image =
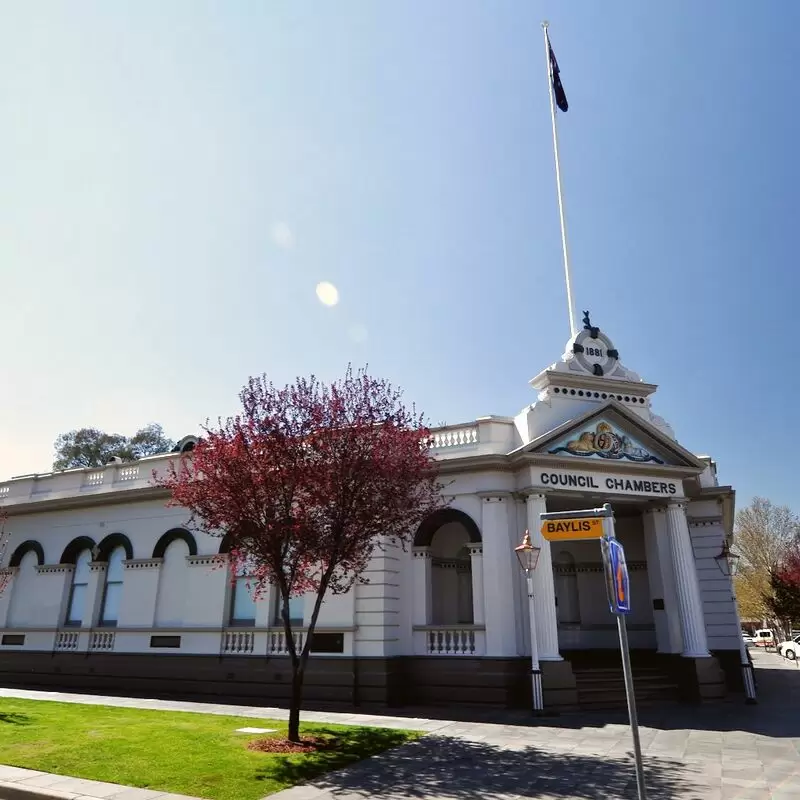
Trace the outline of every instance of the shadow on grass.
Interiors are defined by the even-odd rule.
[[[22,725],[30,724],[30,717],[25,714],[13,712],[4,712],[0,711],[0,723],[4,723]]]
[[[318,776],[341,765],[327,759],[298,761],[285,758],[270,764],[269,777],[291,785],[314,779],[315,788],[329,792],[331,796],[356,794],[366,798],[451,798],[455,800],[481,800],[495,796],[542,796],[575,800],[604,800],[608,798],[637,798],[633,759],[622,755],[594,755],[570,752],[555,752],[521,742],[500,745],[448,737],[431,735],[386,752],[379,758],[352,765],[347,769]],[[692,785],[685,764],[662,758],[648,758],[645,763],[647,788],[650,796],[665,800],[682,797]],[[357,751],[369,755],[378,741],[391,748],[392,732],[357,730],[340,753]]]

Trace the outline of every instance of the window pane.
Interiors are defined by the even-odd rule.
[[[71,590],[70,599],[66,622],[70,623],[81,624],[82,622],[87,586],[84,584],[75,584]]]
[[[113,550],[109,558],[107,566],[106,579],[109,582],[122,582],[123,578],[123,567],[122,562],[125,557],[125,550],[121,546]]]
[[[118,621],[119,610],[122,591],[122,582],[116,582],[114,583],[108,583],[106,586],[104,601],[101,616],[101,622],[105,623],[116,622]]]
[[[305,597],[301,595],[296,597],[291,597],[289,601],[289,612],[290,622],[294,625],[302,625],[304,618],[304,613]],[[282,600],[279,596],[278,600],[277,609],[275,620],[275,624],[279,625],[283,625],[282,606]]]
[[[289,613],[291,624],[302,624],[304,620],[304,610],[305,600],[304,596],[290,598],[289,605]]]
[[[83,551],[78,555],[73,576],[73,583],[88,583],[89,573],[90,573],[89,566],[92,559],[91,553],[88,549]]]
[[[237,578],[233,588],[233,604],[231,618],[235,620],[248,621],[255,621],[255,616],[256,604],[252,594],[252,589],[255,588],[253,581],[247,577]],[[252,583],[252,588],[247,584]]]

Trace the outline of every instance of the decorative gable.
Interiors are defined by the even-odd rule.
[[[642,418],[614,400],[610,400],[601,406],[563,424],[529,443],[524,449],[528,453],[555,457],[561,459],[565,457],[601,463],[633,463],[688,468],[698,471],[705,468],[705,464],[679,444]]]
[[[636,438],[617,427],[606,417],[594,420],[578,429],[574,429],[567,435],[558,440],[545,451],[550,454],[566,454],[589,459],[602,459],[614,461],[628,461],[646,463],[665,464],[664,460],[650,450]]]

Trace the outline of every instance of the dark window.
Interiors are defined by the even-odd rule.
[[[313,636],[310,651],[316,653],[343,653],[344,649],[344,635],[341,633],[317,633],[315,632]]]
[[[25,639],[25,634],[3,634],[0,644],[10,646],[17,646],[24,645]]]
[[[150,648],[179,648],[181,643],[181,636],[155,635],[150,637]]]
[[[664,600],[660,598],[653,598],[653,610],[665,610]]]

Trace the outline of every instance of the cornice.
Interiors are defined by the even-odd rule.
[[[170,492],[162,487],[148,486],[137,488],[132,488],[63,497],[45,498],[17,503],[3,504],[3,510],[9,517],[16,516],[106,505],[111,505],[165,498],[170,497]]]
[[[535,453],[518,451],[509,457],[509,462],[515,466],[534,466],[544,468],[590,471],[600,473],[608,473],[638,475],[656,475],[680,480],[691,479],[698,475],[702,470],[698,468],[687,466],[649,464],[640,464],[624,461],[605,461],[575,457],[570,458],[542,453]]]

